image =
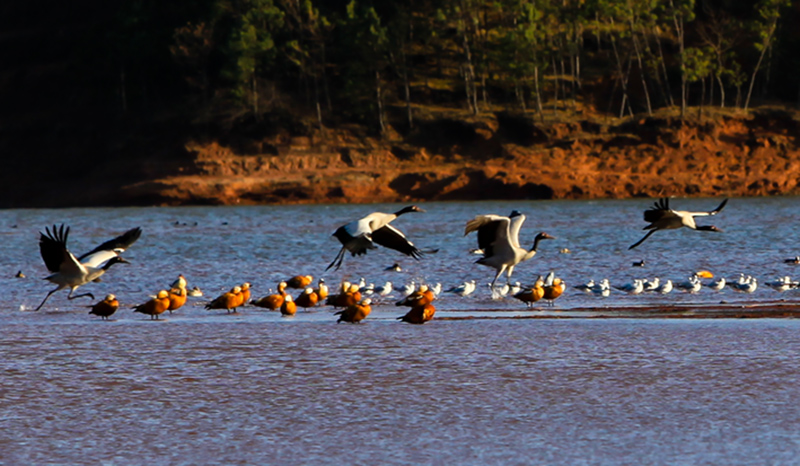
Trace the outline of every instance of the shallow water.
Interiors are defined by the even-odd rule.
[[[339,325],[326,307],[288,319],[246,307],[234,316],[201,308],[205,300],[234,285],[249,280],[260,297],[279,280],[298,273],[320,274],[339,249],[330,234],[341,223],[375,209],[371,206],[295,206],[287,207],[9,210],[0,219],[0,243],[2,336],[0,340],[0,464],[34,464],[371,463],[485,464],[490,463],[610,464],[785,464],[795,462],[800,446],[797,378],[800,322],[793,320],[538,319],[446,320],[445,316],[508,317],[538,314],[511,300],[492,300],[485,288],[469,298],[443,295],[436,305],[439,319],[420,327],[395,322],[402,310],[389,304],[378,305],[363,325]],[[680,279],[701,268],[729,278],[744,272],[764,280],[794,272],[782,259],[797,255],[792,238],[799,207],[796,198],[735,199],[712,221],[725,233],[659,232],[632,253],[626,248],[641,237],[641,212],[650,201],[440,203],[424,205],[428,214],[410,214],[395,223],[419,246],[441,248],[418,263],[381,249],[359,258],[346,257],[341,271],[324,275],[330,284],[363,276],[372,282],[418,280],[452,286],[470,278],[488,283],[493,272],[474,264],[475,237],[463,237],[463,222],[479,213],[507,213],[516,208],[529,216],[522,233],[524,243],[543,229],[559,239],[542,243],[540,255],[519,267],[514,278],[526,282],[553,269],[571,285],[593,278],[622,283],[641,276]],[[78,290],[117,294],[124,306],[110,323],[86,315],[88,300],[66,300],[66,290],[55,294],[41,312],[30,312],[53,286],[39,279],[46,274],[36,243],[40,228],[64,221],[73,226],[70,247],[80,253],[131,227],[142,225],[144,236],[125,255],[133,264],[115,266],[102,282]],[[752,296],[705,290],[696,295],[634,296],[615,294],[605,300],[568,290],[549,315],[589,306],[613,308],[638,304],[797,301],[797,292],[779,293],[762,286]],[[180,272],[207,293],[163,321],[153,322],[126,309],[171,282]],[[677,208],[712,209],[719,200],[673,200]],[[396,260],[406,269],[401,274],[382,271]],[[19,269],[30,278],[10,278]],[[630,267],[645,258],[645,269]]]

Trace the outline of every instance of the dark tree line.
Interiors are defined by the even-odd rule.
[[[195,121],[244,116],[259,118],[275,111],[312,118],[319,127],[348,122],[363,123],[380,132],[386,129],[390,112],[407,127],[414,127],[415,111],[426,104],[460,108],[475,114],[500,109],[530,110],[543,118],[586,106],[611,115],[651,114],[661,108],[676,107],[685,115],[688,106],[750,107],[757,101],[800,103],[799,0],[414,0],[206,0],[179,2],[132,0],[123,2],[89,2],[91,14],[79,11],[82,4],[61,6],[64,20],[83,24],[89,36],[67,52],[74,73],[89,83],[97,105],[112,113],[130,114],[153,110],[192,114]]]

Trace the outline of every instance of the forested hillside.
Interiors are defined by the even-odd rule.
[[[281,156],[298,144],[316,154],[351,150],[356,139],[359,151],[387,147],[394,154],[424,154],[450,157],[462,138],[456,133],[488,119],[517,129],[498,133],[502,144],[536,139],[555,124],[579,122],[584,132],[632,119],[664,117],[695,121],[727,115],[748,119],[753,108],[768,105],[790,110],[800,103],[800,1],[794,0],[559,0],[203,0],[180,2],[132,0],[121,2],[6,2],[0,6],[0,143],[6,164],[0,201],[1,206],[125,203],[106,194],[112,190],[178,174],[203,175],[199,152],[207,159],[210,144],[233,156]],[[80,192],[54,189],[72,180],[85,185]],[[423,145],[421,139],[449,135],[455,140]],[[143,195],[129,202],[163,202]],[[449,129],[430,132],[439,123]]]

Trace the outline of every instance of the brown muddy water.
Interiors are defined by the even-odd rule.
[[[550,311],[529,311],[513,300],[492,300],[483,285],[472,297],[440,296],[435,320],[420,327],[396,322],[403,311],[384,299],[362,325],[336,324],[329,308],[303,311],[288,319],[247,306],[234,315],[202,309],[208,299],[244,280],[254,284],[254,296],[264,295],[279,280],[298,273],[320,274],[339,248],[329,234],[340,224],[376,209],[372,206],[305,206],[295,207],[11,210],[0,223],[0,264],[2,268],[0,307],[0,463],[5,464],[670,464],[794,464],[800,451],[799,319],[753,319],[640,319],[615,311],[641,306],[643,310],[675,305],[699,309],[709,306],[798,301],[797,291],[779,293],[763,286],[750,296],[730,291],[631,296],[616,292],[606,299],[569,290]],[[795,255],[792,219],[799,218],[796,198],[733,199],[713,223],[726,232],[708,237],[698,232],[659,232],[631,253],[626,248],[640,237],[641,211],[650,201],[478,203],[427,204],[428,213],[401,218],[396,224],[421,246],[441,248],[418,263],[379,249],[359,258],[346,257],[341,271],[324,275],[329,283],[364,277],[371,282],[415,280],[452,286],[470,278],[488,283],[492,271],[473,264],[474,237],[463,237],[463,222],[479,213],[507,214],[513,208],[527,214],[523,243],[541,229],[558,238],[514,274],[524,282],[553,269],[571,285],[592,278],[624,283],[641,276],[679,279],[700,268],[731,278],[743,272],[767,280],[795,272],[783,259]],[[78,290],[118,294],[123,306],[109,323],[87,315],[89,299],[66,300],[66,290],[55,294],[41,312],[31,311],[51,288],[37,248],[38,230],[62,220],[74,226],[69,246],[81,253],[132,226],[141,225],[146,233],[125,255],[133,264],[116,266],[105,278]],[[207,293],[159,323],[129,310],[172,281],[180,272]],[[674,200],[695,210],[718,201]],[[403,273],[383,272],[392,262],[401,262]],[[631,268],[631,261],[647,260],[644,268]],[[28,278],[11,278],[20,269]],[[595,319],[604,314],[623,318]]]

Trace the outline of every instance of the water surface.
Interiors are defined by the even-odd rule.
[[[388,302],[378,306],[363,325],[339,325],[326,307],[288,319],[247,307],[235,315],[203,310],[205,300],[245,280],[253,283],[255,297],[266,293],[279,280],[299,273],[320,275],[339,248],[330,234],[339,225],[377,208],[354,206],[9,210],[0,220],[2,279],[0,356],[0,464],[185,464],[214,463],[411,464],[790,464],[799,454],[798,320],[536,319],[482,319],[535,315],[513,300],[492,300],[484,286],[471,297],[443,296],[437,303],[437,319],[421,327],[394,321],[403,311]],[[323,275],[333,285],[343,278],[404,282],[412,279],[451,286],[471,278],[487,284],[493,274],[467,253],[477,239],[463,236],[464,222],[476,214],[521,211],[528,216],[521,240],[528,243],[539,230],[559,238],[543,244],[539,256],[518,268],[514,278],[526,282],[553,269],[571,285],[593,278],[622,283],[637,277],[681,278],[701,268],[729,278],[745,272],[766,280],[795,272],[782,259],[798,255],[793,245],[797,198],[732,199],[722,214],[711,219],[724,233],[658,232],[632,253],[626,249],[642,235],[641,211],[650,201],[438,203],[423,205],[429,213],[404,216],[395,224],[420,246],[441,249],[417,262],[380,249],[360,258],[347,257],[341,270]],[[143,236],[125,255],[133,264],[115,266],[103,281],[80,288],[100,296],[113,291],[127,307],[142,301],[182,273],[207,293],[160,323],[122,308],[110,323],[86,315],[88,300],[66,300],[66,290],[55,294],[41,312],[30,312],[53,286],[39,279],[46,273],[37,248],[38,230],[61,221],[73,226],[70,247],[80,253],[133,226],[143,226]],[[796,292],[779,293],[763,287],[751,296],[730,291],[633,297],[617,293],[605,299],[567,291],[548,316],[587,306],[614,308],[650,303],[697,304],[797,300]],[[673,200],[677,208],[712,209],[719,200]],[[406,269],[400,274],[382,271],[396,261]],[[446,320],[447,316],[472,316],[477,320]],[[647,265],[643,270],[630,264],[643,258]],[[30,278],[11,278],[20,269]],[[376,206],[391,211],[401,206]]]

